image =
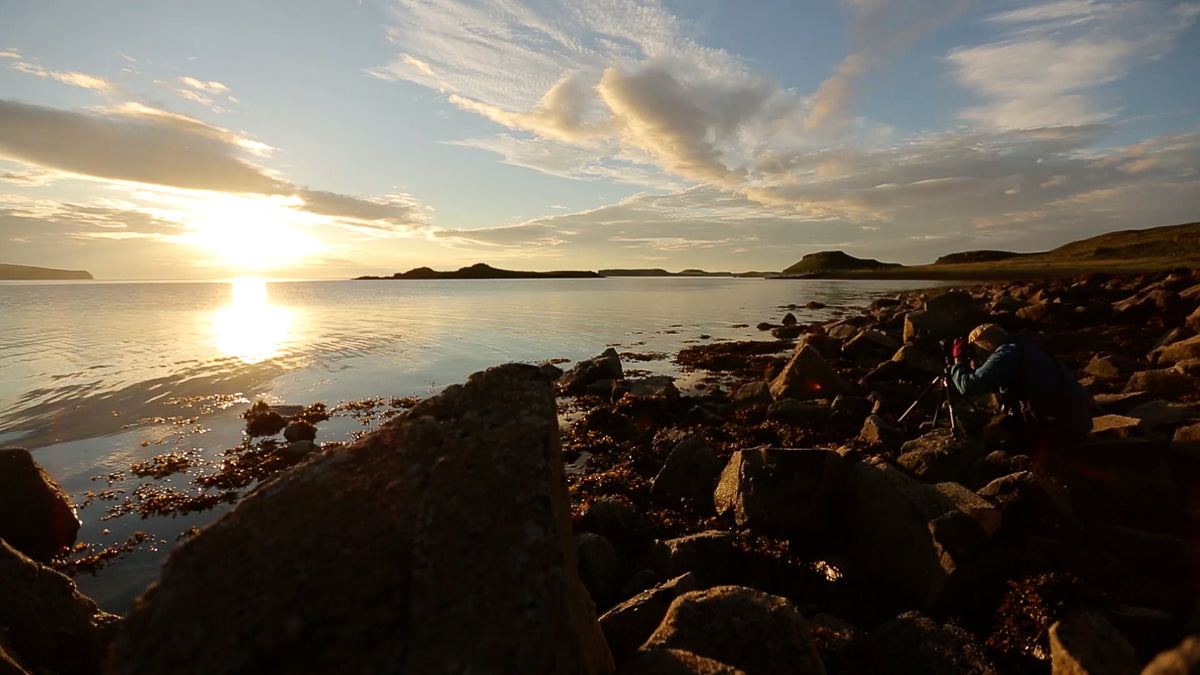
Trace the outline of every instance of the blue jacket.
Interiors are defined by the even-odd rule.
[[[964,360],[956,363],[951,367],[950,378],[957,389],[965,395],[970,396],[991,392],[1009,400],[1021,402],[1029,415],[1039,421],[1053,424],[1072,437],[1082,437],[1090,431],[1092,422],[1088,396],[1073,374],[1059,361],[1044,352],[1034,341],[1022,336],[1015,336],[995,350],[979,368],[972,370]]]

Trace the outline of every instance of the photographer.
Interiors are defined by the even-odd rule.
[[[950,371],[950,378],[959,392],[968,397],[991,392],[998,395],[1010,415],[1016,415],[1021,425],[1020,434],[1025,441],[1041,447],[1048,443],[1073,443],[1084,439],[1093,427],[1087,394],[1072,373],[1059,361],[1045,352],[1030,338],[1011,335],[997,324],[984,324],[977,327],[965,338],[960,337],[953,342],[952,355],[955,362]],[[973,369],[969,361],[982,364]]]

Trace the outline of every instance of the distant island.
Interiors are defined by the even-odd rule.
[[[67,270],[12,264],[0,264],[0,280],[90,280],[94,278],[89,272],[81,270]]]
[[[354,280],[373,280],[390,279],[413,280],[450,279],[526,279],[549,278],[601,278],[598,273],[590,271],[562,271],[538,272],[506,270],[492,267],[484,263],[479,263],[451,272],[440,272],[427,267],[415,268],[403,273],[396,273],[390,276],[358,276]]]
[[[673,273],[661,268],[637,268],[627,269],[618,268],[614,269],[600,269],[598,275],[605,277],[666,277],[689,276],[716,276],[725,277],[734,276],[733,272],[710,272],[698,269],[686,269],[677,273]]]

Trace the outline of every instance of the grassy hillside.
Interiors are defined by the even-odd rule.
[[[827,272],[876,271],[904,267],[896,263],[883,263],[874,259],[862,259],[851,256],[841,251],[826,251],[806,255],[798,262],[782,271],[782,275],[797,275]]]
[[[1022,254],[1003,251],[973,251],[943,256],[935,263],[927,265],[889,267],[882,269],[862,269],[827,267],[798,272],[789,272],[811,256],[785,270],[784,274],[844,278],[988,279],[1070,275],[1092,272],[1126,272],[1153,271],[1182,266],[1200,268],[1200,221],[1185,224],[1136,230],[1123,230],[1104,234],[1070,243],[1046,252]]]
[[[0,280],[57,280],[94,279],[89,272],[81,270],[66,270],[11,264],[0,264]]]

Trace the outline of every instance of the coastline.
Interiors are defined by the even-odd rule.
[[[1006,582],[1018,583],[1031,595],[1050,593],[1037,574],[1073,574],[1083,579],[1076,599],[1045,611],[1055,620],[1107,593],[1170,617],[1158,641],[1138,642],[1139,651],[1162,646],[1189,620],[1185,597],[1164,603],[1161,589],[1171,585],[1193,588],[1197,580],[1179,576],[1177,551],[1161,561],[1158,579],[1145,571],[1146,562],[1134,553],[1128,531],[1179,538],[1175,518],[1119,510],[1131,502],[1164,516],[1152,503],[1197,469],[1184,445],[1171,441],[1196,406],[1196,390],[1179,387],[1180,378],[1196,378],[1186,368],[1163,367],[1157,345],[1172,328],[1189,326],[1200,302],[1200,276],[1158,273],[1146,276],[1106,275],[913,291],[878,298],[864,311],[839,319],[803,324],[782,318],[760,326],[765,339],[684,347],[674,358],[707,380],[696,396],[680,396],[673,384],[638,375],[559,379],[560,399],[571,421],[559,429],[566,459],[583,463],[583,470],[567,477],[574,530],[608,539],[616,554],[618,577],[646,565],[659,580],[684,559],[654,562],[652,540],[683,552],[687,538],[703,536],[711,550],[686,565],[715,566],[717,557],[731,555],[748,567],[706,572],[715,579],[806,602],[868,631],[902,608],[915,609],[940,622],[956,611],[973,618],[966,627],[993,661],[1030,667],[1039,657],[1019,644],[1045,645],[1047,625],[1028,626],[1004,609]],[[983,495],[988,519],[998,512],[1001,524],[973,554],[1000,565],[999,548],[1051,545],[1052,561],[1067,552],[1070,562],[1007,561],[984,576],[969,558],[949,559],[978,587],[975,598],[953,591],[957,572],[923,568],[909,579],[873,567],[844,537],[864,526],[835,519],[846,532],[829,531],[816,520],[798,525],[782,506],[734,506],[745,487],[732,487],[724,507],[702,485],[762,465],[775,476],[802,473],[821,484],[835,478],[813,465],[749,451],[754,448],[808,448],[824,464],[832,462],[869,483],[877,470],[917,491],[952,481],[979,495],[986,490],[981,478],[1016,476],[1030,468],[1030,459],[981,457],[961,467],[945,446],[905,451],[896,433],[920,439],[914,430],[877,426],[872,437],[863,421],[872,414],[891,422],[931,377],[918,356],[935,359],[929,335],[906,335],[912,314],[953,304],[986,308],[987,316],[1039,337],[1116,416],[1135,421],[1099,431],[1104,453],[1079,460],[1123,467],[1125,485],[1097,485],[1071,462],[1057,468],[1076,513],[1087,520],[1093,544],[1063,540],[1056,512],[1022,513],[1037,502],[1037,491]],[[771,392],[801,344],[818,353],[843,384],[823,383],[828,398]],[[698,434],[725,473],[691,466],[669,480],[663,476],[685,442]],[[1136,588],[1114,586],[1113,571],[1092,565],[1092,545],[1121,553],[1102,560],[1123,570],[1136,560],[1142,580]],[[821,560],[866,588],[809,584],[803,570]],[[629,593],[584,576],[600,610],[616,607]],[[949,584],[933,605],[910,594],[915,583],[929,573]],[[611,526],[599,513],[616,502],[633,508],[639,525]],[[1177,474],[1163,485],[1145,483],[1168,460]],[[822,623],[819,635],[851,639],[849,633]],[[1106,354],[1114,375],[1091,361]],[[828,641],[818,649],[823,659],[836,658]],[[888,590],[875,598],[858,597],[867,588]],[[836,509],[838,504],[817,501],[805,508]],[[1137,459],[1120,456],[1121,447],[1144,454]],[[325,456],[349,449],[341,445],[320,451]],[[579,362],[571,372],[581,375],[581,367],[605,357]],[[1173,344],[1189,339],[1176,330]],[[828,550],[846,558],[825,559]],[[884,547],[875,554],[900,555]]]

